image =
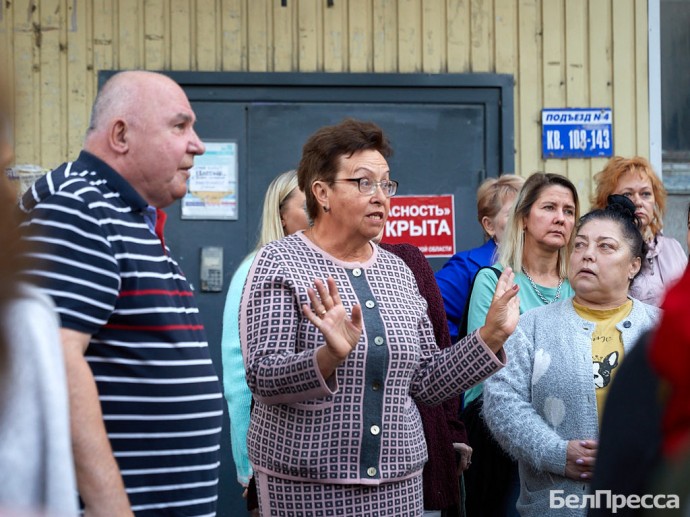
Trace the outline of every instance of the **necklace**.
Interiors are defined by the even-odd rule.
[[[557,288],[555,296],[552,300],[548,300],[538,288],[537,285],[524,267],[520,268],[529,281],[533,289],[541,300],[547,305],[556,302],[560,297],[563,278],[559,278],[559,282]]]

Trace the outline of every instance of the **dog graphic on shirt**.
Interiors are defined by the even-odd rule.
[[[601,361],[593,361],[593,371],[595,388],[599,389],[605,387],[610,383],[612,370],[618,365],[618,352],[614,351],[609,354]]]

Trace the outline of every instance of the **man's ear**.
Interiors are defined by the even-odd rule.
[[[116,152],[120,154],[124,154],[128,152],[129,149],[128,132],[129,127],[125,121],[121,119],[118,119],[111,125],[108,137],[108,141],[111,148]]]

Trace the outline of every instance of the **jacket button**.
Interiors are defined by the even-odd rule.
[[[630,328],[631,326],[631,322],[626,320],[623,324],[623,327],[626,328]]]

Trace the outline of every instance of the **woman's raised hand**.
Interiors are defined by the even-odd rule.
[[[516,327],[520,316],[519,312],[520,302],[517,295],[519,288],[514,282],[514,273],[510,267],[506,267],[498,281],[494,295],[486,317],[484,326],[479,329],[480,337],[494,353],[498,352]]]
[[[305,315],[321,332],[325,337],[326,345],[319,348],[316,355],[318,364],[324,378],[328,378],[333,372],[348,356],[356,346],[362,333],[362,312],[359,304],[353,306],[351,315],[349,318],[340,298],[335,280],[330,276],[327,280],[327,288],[322,281],[317,279],[314,283],[316,290],[310,288],[307,290],[311,305],[303,304],[302,309]]]

